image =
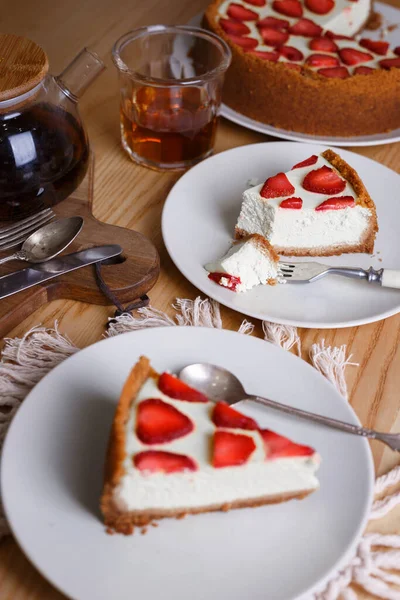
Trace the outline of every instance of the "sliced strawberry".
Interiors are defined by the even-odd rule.
[[[389,43],[381,40],[373,40],[364,38],[359,41],[359,45],[377,54],[385,56],[389,48]]]
[[[302,70],[302,66],[297,64],[291,63],[282,63],[284,64],[286,68],[288,68],[292,70],[297,70],[295,71],[301,72]]]
[[[246,0],[247,3],[255,6],[259,6],[261,7],[266,5],[266,0]]]
[[[319,15],[324,15],[328,13],[333,9],[335,4],[334,0],[305,0],[305,5],[307,9]]]
[[[196,471],[198,467],[193,459],[185,455],[170,452],[154,450],[150,450],[137,453],[133,458],[134,465],[139,470],[151,473],[173,473],[187,471]]]
[[[303,202],[301,198],[295,197],[291,197],[293,198],[286,199],[281,202],[279,206],[284,209],[301,209],[303,204]]]
[[[184,436],[193,430],[193,424],[189,418],[171,405],[157,398],[150,398],[142,402],[138,405],[136,431],[138,437],[143,443],[150,444],[159,444],[169,442]]]
[[[290,24],[289,21],[269,16],[261,20],[257,23],[257,27],[261,28],[266,27],[280,30],[284,30],[288,29]]]
[[[258,429],[258,425],[253,419],[242,414],[224,402],[218,402],[215,406],[212,415],[212,420],[217,427],[234,428],[249,430],[254,430]]]
[[[260,32],[264,42],[266,45],[276,47],[285,44],[289,37],[289,34],[285,31],[283,31],[272,28],[262,27],[264,28],[260,28]]]
[[[248,52],[248,53],[256,56],[262,59],[267,60],[274,62],[277,62],[279,58],[279,53],[277,52],[272,52],[262,51],[252,50]]]
[[[237,288],[241,283],[240,277],[234,276],[227,273],[219,272],[209,273],[208,278],[220,285],[235,292]]]
[[[326,54],[312,54],[306,59],[305,64],[315,67],[335,67],[339,65],[339,60],[334,56]]]
[[[301,168],[305,167],[310,166],[316,163],[318,159],[318,156],[316,155],[312,155],[311,157],[301,162],[294,165],[291,170],[298,169],[296,168]]]
[[[254,440],[248,435],[239,434],[222,431],[217,431],[214,435],[213,464],[214,468],[220,468],[230,466],[237,466],[246,463],[256,447]]]
[[[295,191],[295,189],[288,179],[285,173],[279,173],[274,176],[267,179],[264,184],[261,190],[260,195],[265,198],[272,198],[288,196],[292,195]]]
[[[227,14],[230,18],[235,19],[239,21],[249,21],[258,20],[259,16],[257,12],[250,10],[239,4],[231,3],[228,8]]]
[[[311,40],[309,44],[310,49],[315,51],[330,52],[332,53],[337,51],[338,47],[334,41],[326,37],[319,37]]]
[[[354,207],[355,203],[354,198],[350,196],[344,196],[340,197],[335,197],[327,199],[315,208],[316,211],[335,210],[341,209],[349,207]]]
[[[400,46],[399,46],[395,48],[394,48],[393,52],[397,55],[400,56]]]
[[[250,33],[250,29],[244,23],[228,19],[221,18],[219,21],[220,26],[223,28],[226,33],[235,35],[239,36],[244,35]]]
[[[359,51],[353,48],[343,48],[339,50],[339,55],[342,61],[345,65],[352,66],[365,62],[367,62],[373,59],[373,57],[371,54]]]
[[[293,17],[302,17],[303,13],[303,9],[301,3],[297,0],[275,0],[272,4],[272,8],[277,12],[286,16]]]
[[[260,430],[260,433],[263,440],[266,453],[267,460],[271,460],[277,458],[304,456],[310,456],[314,454],[314,450],[310,447],[298,444],[281,435],[269,430]]]
[[[245,49],[253,49],[258,46],[258,42],[256,39],[249,37],[242,37],[230,34],[229,33],[229,37],[231,41]]]
[[[324,35],[329,38],[335,40],[352,40],[352,38],[348,36],[337,34],[331,31],[327,30]]]
[[[281,46],[279,49],[279,53],[280,55],[285,57],[287,60],[292,61],[300,61],[304,59],[304,57],[302,53],[297,48],[289,46]]]
[[[160,375],[158,382],[158,387],[161,392],[171,398],[189,402],[199,402],[203,403],[208,402],[208,398],[203,394],[169,373],[165,372]]]
[[[298,35],[306,37],[316,37],[321,35],[323,30],[320,26],[316,24],[312,21],[308,19],[301,19],[294,24],[294,25],[290,27],[289,32],[293,35]]]
[[[306,175],[303,181],[303,187],[308,191],[324,194],[340,194],[345,188],[346,182],[332,169],[324,165],[323,167],[313,170]]]
[[[328,78],[334,78],[345,79],[349,77],[350,76],[348,71],[346,67],[335,67],[331,68],[325,68],[317,70],[318,74],[322,75]]]
[[[400,68],[400,56],[399,58],[385,59],[379,62],[379,64],[382,68],[386,69],[395,68]]]
[[[367,75],[375,71],[375,69],[371,67],[364,66],[360,66],[355,68],[353,74]]]

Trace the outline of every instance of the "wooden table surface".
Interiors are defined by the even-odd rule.
[[[115,40],[128,30],[138,26],[158,23],[183,24],[207,6],[208,0],[71,0],[64,2],[49,0],[21,0],[1,13],[1,31],[29,36],[46,49],[50,59],[51,72],[57,73],[85,46],[91,46],[105,59],[108,69],[95,83],[81,101],[81,112],[88,128],[92,147],[96,154],[94,214],[103,221],[135,229],[151,238],[160,252],[162,268],[160,278],[150,294],[153,306],[172,314],[171,304],[176,297],[195,298],[199,292],[176,270],[162,243],[160,218],[165,197],[179,176],[175,174],[159,173],[137,166],[128,159],[120,147],[118,113],[118,88],[116,72],[110,59],[110,50]],[[398,394],[400,387],[400,315],[370,325],[336,330],[300,330],[305,356],[311,344],[325,338],[328,344],[346,344],[359,366],[347,369],[347,379],[353,407],[364,425],[381,430],[400,431],[400,416]],[[20,336],[36,323],[51,326],[57,318],[62,332],[66,332],[78,346],[83,347],[100,339],[108,316],[113,312],[111,308],[94,306],[72,301],[56,301],[38,310],[11,332],[11,336]],[[44,580],[24,556],[10,536],[0,543],[0,600],[60,600],[65,597]],[[241,145],[268,141],[268,137],[247,130],[222,119],[217,133],[216,152]],[[375,147],[350,149],[375,160],[400,173],[400,143]],[[381,445],[372,443],[376,472],[381,474],[400,462],[398,457]],[[396,510],[371,530],[400,533],[400,510]],[[222,311],[225,327],[234,329],[239,326],[242,316],[224,307]],[[359,599],[366,600],[373,597],[358,591]],[[399,6],[399,0],[387,0],[393,6]],[[256,323],[256,332],[261,332],[260,322]]]

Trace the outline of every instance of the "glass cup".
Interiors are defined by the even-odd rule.
[[[157,25],[135,29],[122,37],[113,46],[113,60],[119,72],[120,88],[120,116],[122,145],[132,160],[153,169],[178,170],[186,168],[209,156],[213,150],[224,75],[230,63],[231,53],[226,43],[216,35],[197,27]]]

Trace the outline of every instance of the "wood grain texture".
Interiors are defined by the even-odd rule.
[[[61,256],[95,246],[117,242],[123,249],[122,255],[112,264],[104,264],[101,268],[102,278],[119,302],[123,305],[130,303],[147,293],[154,285],[158,277],[160,269],[158,252],[152,242],[140,233],[114,225],[106,224],[93,217],[92,213],[94,161],[92,160],[86,177],[80,186],[68,200],[56,205],[53,209],[57,217],[64,217],[78,215],[84,218],[84,226],[78,237]],[[0,300],[0,337],[4,337],[12,328],[45,303],[58,299],[72,299],[89,303],[107,305],[111,304],[107,297],[101,292],[96,282],[94,264],[73,272],[65,274],[23,292]],[[26,263],[11,261],[0,266],[0,276],[26,268]],[[0,257],[9,253],[3,252]]]
[[[164,200],[179,175],[149,171],[136,165],[127,158],[120,147],[118,112],[119,101],[117,76],[110,57],[110,48],[117,38],[133,27],[157,23],[184,23],[205,8],[209,0],[145,0],[94,0],[61,2],[20,0],[18,9],[4,11],[1,18],[3,31],[29,36],[42,46],[49,55],[52,73],[60,71],[84,45],[92,45],[110,67],[95,83],[82,100],[81,111],[89,130],[90,139],[96,155],[94,198],[93,210],[96,217],[105,222],[134,229],[148,236],[156,246],[161,258],[161,274],[150,295],[154,306],[172,315],[171,303],[178,297],[195,298],[199,293],[175,268],[162,243],[160,219]],[[364,326],[337,330],[300,330],[305,359],[312,344],[323,339],[329,344],[346,344],[359,366],[347,368],[350,399],[363,424],[385,430],[400,431],[399,389],[400,385],[400,314],[384,321]],[[94,306],[69,300],[58,300],[42,307],[26,319],[11,332],[12,336],[21,336],[32,326],[39,323],[51,327],[58,318],[61,331],[66,332],[76,344],[82,347],[97,341],[103,335],[105,324],[112,311],[110,307]],[[60,600],[64,597],[42,578],[24,557],[12,538],[0,543],[0,600]],[[216,145],[217,152],[240,145],[273,140],[221,119],[218,129]],[[386,146],[350,149],[400,172],[400,144],[390,144]],[[399,462],[398,456],[378,444],[372,444],[377,473],[381,474]],[[371,531],[400,532],[400,509],[381,522],[372,524]],[[235,329],[239,327],[243,316],[223,307],[222,314],[225,327]],[[359,600],[373,600],[372,596],[358,591]],[[255,321],[257,334],[262,335],[261,322]],[[388,0],[389,4],[399,7],[399,0]]]
[[[0,101],[6,100],[25,93],[34,88],[45,76],[48,70],[48,59],[46,54],[43,49],[31,40],[18,35],[6,34],[0,34]]]

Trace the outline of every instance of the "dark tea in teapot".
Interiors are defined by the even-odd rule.
[[[40,103],[19,112],[0,114],[0,220],[12,220],[26,216],[62,201],[72,193],[81,182],[87,171],[89,155],[88,145],[85,133],[74,117],[63,109],[46,103]]]

